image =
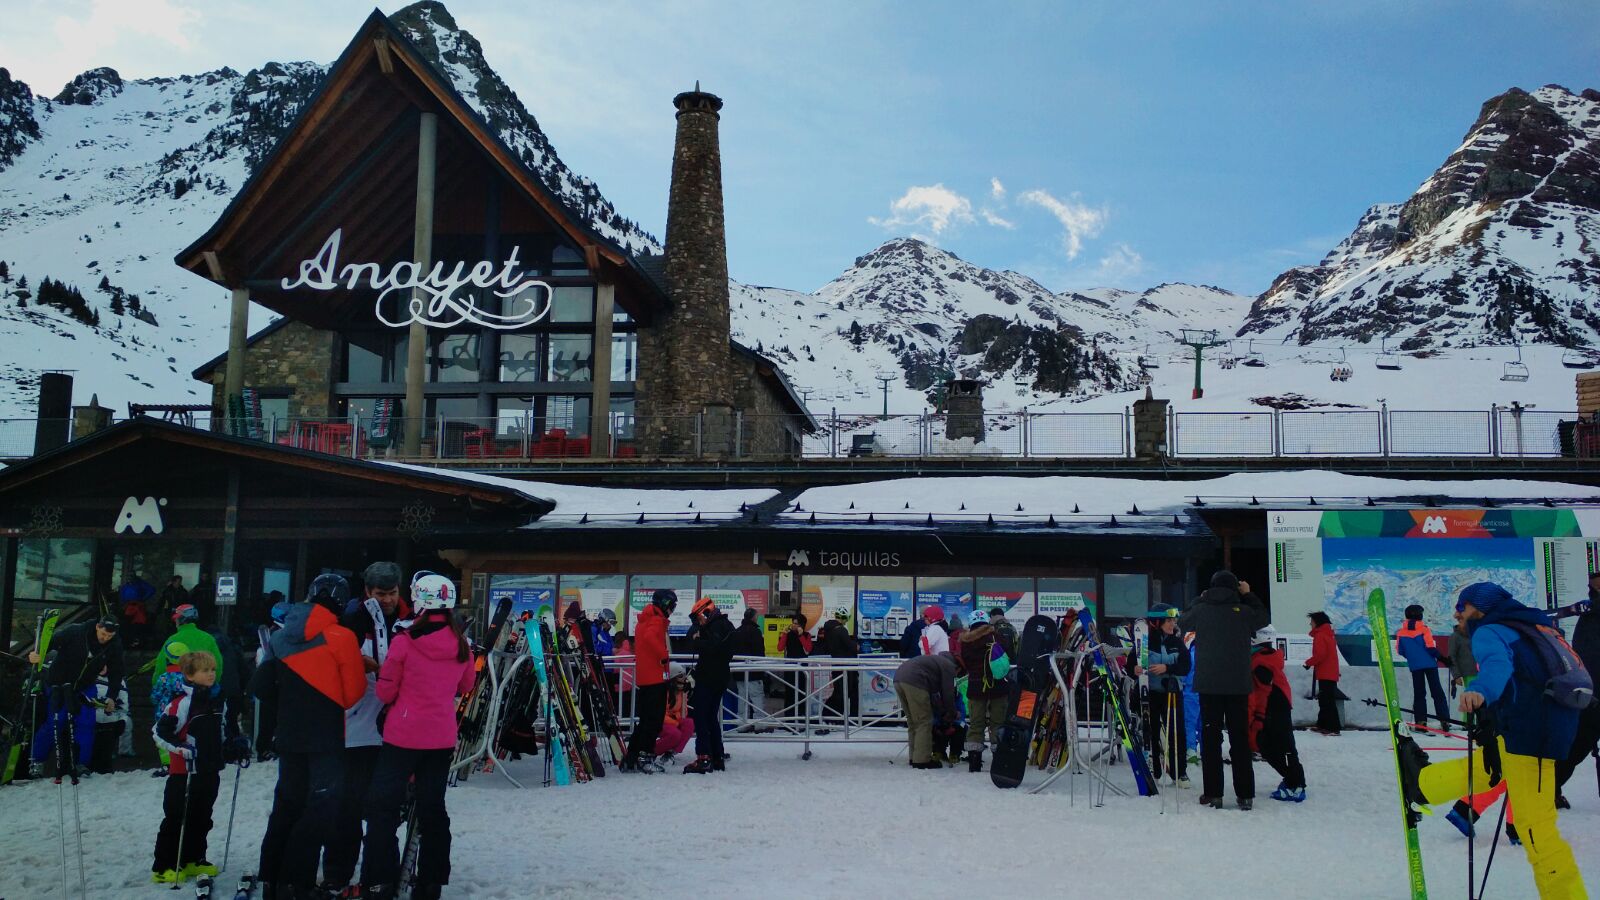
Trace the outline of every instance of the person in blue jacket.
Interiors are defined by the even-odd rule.
[[[1438,669],[1444,659],[1437,649],[1431,628],[1423,621],[1423,607],[1413,603],[1405,609],[1405,622],[1396,633],[1397,649],[1406,662],[1411,675],[1413,690],[1413,722],[1426,726],[1425,690],[1431,692],[1435,714],[1443,730],[1447,732],[1451,729],[1446,696]]]
[[[1560,704],[1546,694],[1547,674],[1539,649],[1537,629],[1554,627],[1547,614],[1516,601],[1501,585],[1480,581],[1461,590],[1456,607],[1471,634],[1471,650],[1479,665],[1478,676],[1457,699],[1460,711],[1491,719],[1497,732],[1469,756],[1430,765],[1427,754],[1407,735],[1397,739],[1403,797],[1412,807],[1451,802],[1468,792],[1469,765],[1475,786],[1489,786],[1503,777],[1540,898],[1577,898],[1587,896],[1572,849],[1558,831],[1555,798],[1557,789],[1556,762],[1566,758],[1577,730],[1578,710]]]

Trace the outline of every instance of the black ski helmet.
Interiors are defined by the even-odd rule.
[[[343,576],[329,573],[316,576],[308,590],[306,600],[322,604],[336,612],[342,611],[350,596],[349,584]]]
[[[651,603],[669,617],[677,605],[678,599],[676,593],[669,589],[658,589],[654,592]]]

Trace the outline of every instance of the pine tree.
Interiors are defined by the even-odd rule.
[[[852,321],[849,331],[849,339],[851,343],[858,351],[862,348],[865,339],[863,330],[858,321]]]
[[[135,315],[139,314],[142,310],[142,304],[139,295],[135,294],[129,296],[128,301],[128,309]]]
[[[111,286],[107,275],[103,275],[98,285],[98,290],[103,291],[111,291]]]
[[[124,306],[120,293],[113,293],[110,305],[111,312],[115,315],[120,316],[124,315]]]
[[[27,280],[25,275],[21,277],[20,275],[16,286],[20,289],[27,289],[28,285]]]
[[[0,260],[0,282],[9,281],[9,269],[7,264],[4,260]]]

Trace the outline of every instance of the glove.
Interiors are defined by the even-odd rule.
[[[223,750],[224,763],[230,763],[248,764],[251,753],[251,745],[249,739],[244,735],[240,734],[227,739],[224,743]]]
[[[186,744],[177,748],[176,753],[182,758],[187,761],[193,761],[196,755],[196,747],[192,744]]]

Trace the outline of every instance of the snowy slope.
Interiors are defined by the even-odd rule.
[[[1082,778],[1074,791],[1064,777],[1040,794],[996,790],[987,777],[960,770],[912,771],[905,766],[903,732],[886,730],[885,743],[813,744],[814,758],[802,762],[797,745],[730,741],[728,771],[705,777],[615,775],[572,787],[541,788],[543,757],[528,757],[507,767],[528,788],[514,789],[500,774],[478,775],[446,793],[453,840],[448,898],[763,898],[1093,896],[1166,896],[1211,900],[1293,896],[1309,900],[1406,897],[1406,859],[1386,735],[1348,730],[1337,738],[1299,732],[1296,739],[1310,788],[1303,804],[1278,803],[1264,797],[1278,781],[1266,764],[1256,763],[1257,807],[1251,813],[1198,807],[1198,766],[1189,768],[1196,787],[1176,793],[1181,806],[1162,813],[1160,799],[1110,795],[1097,807]],[[170,893],[149,883],[150,856],[163,783],[142,771],[91,778],[79,786],[90,897],[141,900]],[[0,789],[0,896],[58,898],[57,788],[45,781]],[[229,866],[219,884],[231,891],[240,873],[254,868],[278,766],[267,762],[243,771]],[[1588,769],[1580,769],[1559,822],[1590,888],[1600,882],[1600,807]],[[1427,880],[1434,896],[1461,896],[1466,888],[1466,842],[1439,811],[1420,825]],[[1522,899],[1536,896],[1525,854],[1500,836],[1488,896]],[[228,774],[215,809],[210,859],[220,863],[233,778]],[[1497,810],[1492,810],[1475,847],[1480,876]],[[1131,777],[1124,765],[1110,772],[1114,783],[1131,790]],[[68,874],[76,891],[76,857]]]
[[[1255,303],[1238,334],[1299,343],[1339,340],[1368,344],[1384,337],[1406,349],[1518,343],[1590,347],[1600,339],[1600,161],[1600,92],[1588,88],[1579,95],[1552,84],[1530,93],[1514,88],[1488,101],[1459,146],[1404,204],[1381,204],[1368,209],[1351,235],[1315,266],[1298,267],[1283,273]]]
[[[197,76],[124,81],[112,69],[92,69],[52,98],[34,95],[27,85],[0,74],[0,257],[9,271],[0,291],[0,417],[27,415],[34,409],[36,375],[41,368],[78,370],[76,403],[87,402],[91,393],[120,413],[128,402],[207,402],[210,394],[188,374],[225,345],[226,292],[174,266],[172,256],[208,228],[287,128],[328,70],[324,63],[270,63],[244,74],[227,68]],[[394,21],[554,193],[598,231],[634,252],[659,252],[659,242],[617,212],[593,183],[565,167],[532,115],[485,61],[479,44],[438,4],[424,1],[395,13]],[[46,276],[76,286],[102,317],[99,329],[28,300]],[[111,292],[95,290],[101,279],[138,297],[150,320],[111,312]],[[254,328],[268,324],[271,315],[258,307],[251,315]]]

